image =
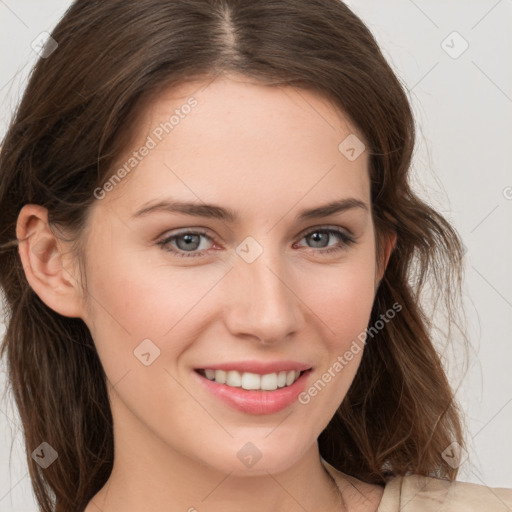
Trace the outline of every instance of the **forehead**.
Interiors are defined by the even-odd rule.
[[[317,92],[288,86],[277,87],[260,84],[243,77],[230,76],[207,82],[189,82],[163,91],[147,105],[134,128],[134,143],[116,165],[129,170],[129,179],[108,196],[113,201],[123,187],[123,201],[132,206],[166,193],[185,199],[229,203],[231,207],[256,205],[261,208],[272,205],[279,198],[290,207],[301,195],[310,200],[336,198],[352,195],[368,201],[369,187],[366,151],[355,159],[347,158],[344,141],[354,138],[362,146],[364,138],[351,122],[329,99]],[[137,161],[125,166],[135,153]]]

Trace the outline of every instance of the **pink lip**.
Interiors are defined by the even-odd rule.
[[[305,371],[292,385],[277,389],[273,391],[249,390],[232,387],[212,381],[200,375],[197,371],[192,371],[193,374],[206,389],[208,391],[229,406],[239,411],[250,414],[259,415],[276,413],[284,409],[294,403],[297,399],[299,394],[304,390],[310,371]],[[221,369],[224,368],[234,369],[232,365],[223,364]],[[274,373],[267,370],[267,365],[264,373]],[[209,367],[205,367],[209,369],[216,369]],[[259,372],[253,370],[254,374]]]
[[[288,371],[295,370],[300,372],[310,369],[311,365],[300,363],[295,361],[286,360],[282,361],[266,362],[252,361],[224,362],[219,364],[206,365],[197,369],[228,370],[233,370],[241,372],[249,372],[262,375],[272,373],[276,373],[282,371]]]

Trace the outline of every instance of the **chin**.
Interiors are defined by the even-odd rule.
[[[289,441],[285,444],[276,435],[276,439],[271,439],[274,434],[269,434],[269,430],[265,429],[265,433],[254,437],[246,436],[230,440],[228,444],[220,453],[212,454],[208,461],[208,465],[223,473],[230,473],[234,476],[265,476],[286,471],[297,463],[311,447],[311,443],[303,439],[301,443]],[[215,464],[211,464],[212,460],[215,460]]]

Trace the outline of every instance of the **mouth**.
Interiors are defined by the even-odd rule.
[[[206,369],[195,369],[196,373],[209,380],[229,387],[257,391],[272,391],[291,386],[305,373],[311,371],[311,369],[301,371],[297,370],[284,370],[277,372],[262,374],[247,372],[241,372],[236,370],[220,369]]]
[[[253,372],[242,371],[246,368],[232,369],[229,364],[221,368],[197,368],[192,373],[196,378],[199,386],[210,396],[215,400],[219,400],[230,408],[246,414],[255,415],[269,415],[277,413],[294,405],[297,401],[299,395],[304,389],[312,369],[306,365],[287,364],[288,368],[284,370],[282,365],[272,365],[276,368],[262,368],[258,369],[256,364],[251,364]],[[277,371],[269,373],[262,372],[276,369]],[[263,373],[255,373],[255,371],[260,371]],[[238,366],[249,366],[246,364]]]

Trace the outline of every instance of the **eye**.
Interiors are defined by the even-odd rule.
[[[336,228],[326,228],[315,228],[305,233],[302,239],[309,239],[313,246],[310,248],[317,249],[324,249],[316,252],[320,252],[322,254],[338,252],[346,249],[350,245],[354,244],[355,242],[354,238],[343,230]],[[339,240],[337,244],[329,246],[328,243],[333,237]]]
[[[173,253],[181,257],[190,257],[201,256],[206,248],[202,247],[200,251],[197,250],[201,247],[201,236],[213,242],[212,238],[202,231],[185,231],[180,233],[174,234],[157,243],[165,250]]]
[[[212,242],[214,241],[206,232],[198,230],[199,231],[184,231],[167,237],[156,243],[164,249],[180,257],[198,257],[203,256],[208,247],[208,243],[202,244],[202,238]],[[322,254],[333,253],[345,250],[350,245],[356,243],[353,237],[341,229],[324,227],[326,228],[315,228],[310,230],[303,235],[302,239],[309,239],[312,243],[311,249],[320,249],[313,252]],[[338,244],[329,246],[328,243],[332,238],[338,238]],[[294,247],[301,247],[299,244]]]

